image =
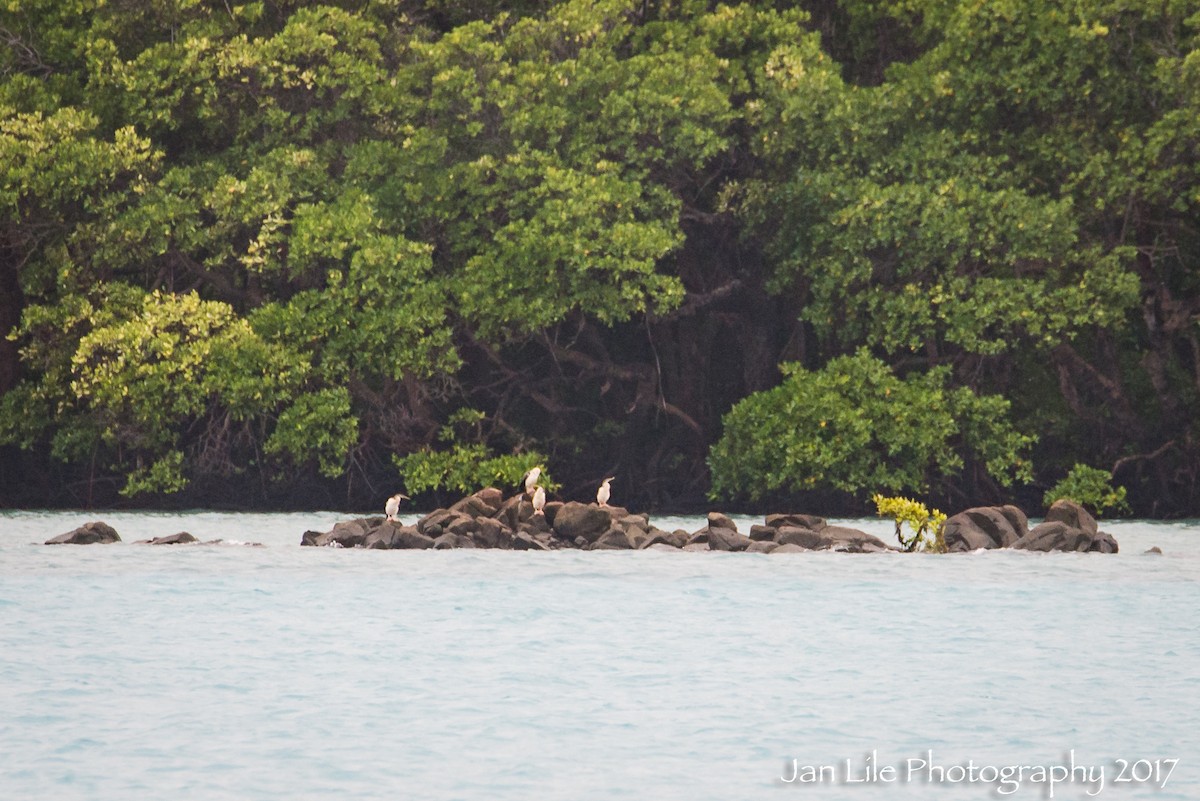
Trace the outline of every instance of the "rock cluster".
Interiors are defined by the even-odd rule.
[[[717,512],[709,513],[704,528],[691,533],[682,530],[666,531],[652,525],[646,514],[631,514],[626,508],[569,502],[549,502],[538,515],[524,494],[505,499],[499,489],[488,488],[461,500],[447,509],[437,509],[413,525],[405,525],[377,516],[338,523],[328,532],[305,531],[301,545],[350,548],[399,549],[495,548],[518,550],[555,550],[569,548],[592,550],[629,550],[633,549],[739,551],[767,553],[830,550],[861,553],[896,550],[872,535],[853,529],[828,525],[823,518],[809,515],[771,515],[763,526],[753,526],[749,535],[741,534],[732,518]]]
[[[1030,529],[1025,514],[1015,506],[979,507],[966,510],[948,519],[945,524],[943,534],[948,551],[955,552],[1002,548],[1037,551],[1064,551],[1116,553],[1119,547],[1112,535],[1099,531],[1095,518],[1078,504],[1068,500],[1058,500],[1050,507],[1042,523]]]
[[[119,534],[110,526],[103,522],[95,521],[86,523],[78,528],[47,540],[44,544],[48,545],[69,544],[108,544],[121,541]]]
[[[44,544],[48,545],[69,544],[108,544],[122,541],[118,533],[106,523],[97,521],[87,523],[74,530],[49,539]],[[189,532],[180,532],[175,534],[157,537],[150,539],[138,540],[133,544],[158,545],[194,544],[205,545],[224,545],[226,541],[219,539],[202,542]],[[261,547],[261,543],[244,543],[249,546]]]

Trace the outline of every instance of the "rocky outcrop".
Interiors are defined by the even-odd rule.
[[[1116,541],[1111,535],[1099,531],[1094,517],[1078,504],[1071,501],[1061,500],[1054,503],[1048,511],[1043,522],[1030,529],[1025,514],[1015,506],[979,507],[968,509],[953,516],[946,521],[943,531],[943,537],[948,552],[964,552],[1005,548],[1038,551],[1067,551],[1116,553],[1118,549]]]
[[[474,548],[542,551],[566,549],[625,550],[715,551],[781,554],[817,551],[856,553],[897,552],[901,550],[862,530],[830,524],[824,517],[800,513],[772,514],[743,534],[734,520],[721,512],[708,512],[704,527],[694,532],[660,530],[643,514],[633,514],[623,507],[551,501],[537,514],[524,492],[505,499],[499,489],[488,488],[426,515],[411,526],[376,517],[340,522],[327,532],[304,532],[302,546],[383,549],[436,549]],[[1047,515],[1046,521],[1030,531],[1025,514],[1015,506],[970,508],[948,519],[943,533],[949,551],[1008,548],[1116,553],[1117,545],[1111,536],[1097,531],[1094,519],[1077,504],[1058,502]]]
[[[1112,535],[1099,531],[1097,522],[1091,514],[1079,504],[1068,500],[1058,500],[1050,507],[1043,521],[1011,545],[1015,549],[1047,552],[1052,551],[1066,551],[1112,553],[1118,553],[1118,544]]]
[[[305,532],[300,542],[304,546],[382,549],[425,549],[478,548],[520,550],[554,550],[564,548],[629,549],[641,547],[659,532],[651,527],[647,515],[632,515],[622,507],[604,507],[572,502],[549,502],[539,515],[523,492],[506,500],[499,489],[488,488],[462,499],[450,507],[435,510],[409,527],[377,516],[337,523],[329,532]]]
[[[108,544],[122,541],[119,535],[110,525],[100,521],[87,523],[72,531],[54,537],[46,541],[45,545],[72,544]]]
[[[978,507],[965,510],[946,520],[943,531],[947,552],[957,552],[1011,547],[1019,540],[1028,534],[1028,522],[1024,513],[1015,506],[1008,505],[999,507]]]

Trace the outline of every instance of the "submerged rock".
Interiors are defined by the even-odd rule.
[[[176,534],[158,537],[148,540],[139,541],[139,544],[158,545],[169,545],[197,543],[199,539],[187,532],[180,532]]]
[[[78,528],[47,540],[44,544],[48,545],[67,544],[109,544],[122,541],[119,534],[109,525],[101,521],[87,522]]]

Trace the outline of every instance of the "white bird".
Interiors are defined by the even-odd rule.
[[[546,501],[545,489],[538,485],[533,492],[532,503],[535,515],[540,515],[544,514],[544,508]]]
[[[388,521],[393,521],[398,512],[401,501],[406,500],[410,500],[408,496],[398,493],[387,500],[385,507],[385,511]]]
[[[616,477],[606,477],[603,481],[598,490],[596,496],[598,506],[606,506],[611,494],[610,482],[614,481]]]
[[[542,470],[541,466],[535,466],[526,473],[523,478],[525,492],[529,495],[533,493],[541,474]]]

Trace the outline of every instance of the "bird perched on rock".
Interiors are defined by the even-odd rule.
[[[545,489],[538,485],[533,492],[532,503],[535,515],[543,515],[546,501]]]
[[[606,477],[598,489],[596,497],[598,506],[607,506],[611,493],[610,482],[615,481],[615,477]]]
[[[406,500],[410,500],[408,496],[398,493],[388,499],[385,505],[385,511],[388,521],[394,521],[395,517],[398,512],[401,501]]]
[[[524,491],[528,494],[532,494],[537,486],[542,470],[541,466],[535,466],[526,473],[523,477]]]

